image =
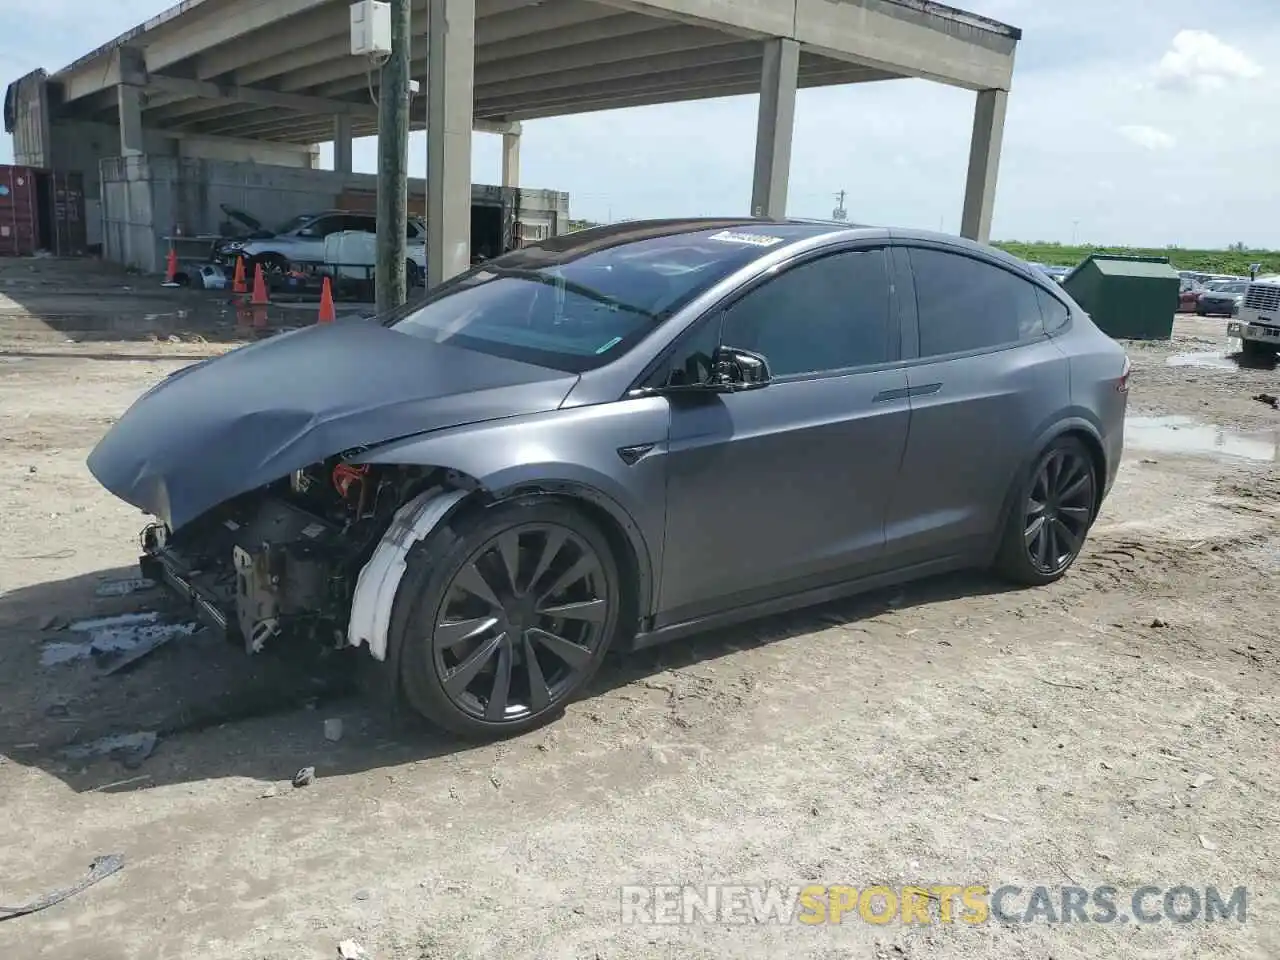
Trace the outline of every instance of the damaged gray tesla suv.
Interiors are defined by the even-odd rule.
[[[482,264],[385,320],[353,320],[282,334],[180,370],[142,396],[91,452],[89,468],[107,490],[155,517],[143,533],[143,566],[249,651],[306,642],[348,647],[388,682],[374,686],[439,725],[466,736],[501,737],[551,720],[587,682],[611,647],[636,649],[704,629],[944,571],[984,566],[1023,584],[1049,584],[1072,566],[1119,466],[1129,370],[1127,356],[1047,277],[1013,257],[954,237],[798,221],[728,219],[634,222],[561,236]]]

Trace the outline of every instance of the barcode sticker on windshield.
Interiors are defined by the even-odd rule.
[[[770,247],[782,242],[783,238],[770,236],[726,230],[710,236],[710,240],[728,243],[738,243],[761,247]]]

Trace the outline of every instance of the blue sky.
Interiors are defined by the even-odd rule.
[[[1280,73],[1267,53],[1280,47],[1280,4],[1274,0],[1059,0],[958,0],[957,5],[1022,27],[993,226],[995,238],[1220,247],[1239,240],[1254,246],[1280,247],[1280,164]],[[829,216],[838,190],[848,191],[846,205],[854,221],[958,230],[974,95],[923,81],[899,80],[799,93],[788,213],[799,216]],[[574,215],[594,219],[745,212],[749,204],[756,98],[741,97],[526,122],[521,166],[524,185],[569,191]],[[28,5],[0,31],[0,82],[40,66],[52,71],[167,7],[165,0],[94,0],[92,21],[84,15],[88,0],[46,0]],[[473,172],[477,182],[497,182],[500,173],[499,138],[476,135]],[[356,168],[374,170],[375,144],[364,140],[356,145]],[[425,143],[420,133],[411,139],[411,170],[418,175],[425,167]],[[0,135],[0,163],[11,158],[10,138]]]

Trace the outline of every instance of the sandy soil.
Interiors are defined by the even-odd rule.
[[[96,598],[100,578],[129,575],[142,517],[98,488],[83,466],[92,443],[137,394],[176,367],[223,346],[137,334],[87,343],[38,323],[13,304],[0,348],[0,428],[8,469],[0,497],[0,903],[16,905],[77,881],[96,855],[123,853],[124,870],[49,910],[0,923],[0,953],[55,958],[326,958],[351,938],[376,958],[873,958],[1280,957],[1280,717],[1276,587],[1280,584],[1280,480],[1274,456],[1280,413],[1251,397],[1280,388],[1280,373],[1221,363],[1222,321],[1181,321],[1173,344],[1134,345],[1133,414],[1183,417],[1176,430],[1139,420],[1117,486],[1076,569],[1052,588],[1013,592],[981,576],[952,577],[775,619],[616,661],[559,724],[502,745],[461,748],[443,738],[402,732],[350,695],[324,663],[283,665],[198,637],[174,642],[127,673],[106,677],[90,661],[41,667],[42,646],[66,619],[156,606],[157,597]],[[1141,885],[1249,887],[1247,922],[871,925],[851,916],[839,927],[767,924],[622,925],[620,884],[710,883],[1114,885],[1126,895]],[[155,752],[139,766],[68,759],[63,746],[139,729],[160,732]],[[296,790],[289,778],[311,764],[316,783]],[[326,741],[323,720],[344,720],[342,740]],[[1207,354],[1186,367],[1166,363],[1180,353]]]

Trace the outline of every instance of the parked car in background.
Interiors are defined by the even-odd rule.
[[[1058,283],[1061,283],[1073,268],[1065,266],[1055,265],[1050,265],[1036,262],[1031,265]]]
[[[250,269],[260,264],[266,272],[285,272],[291,264],[319,264],[325,262],[325,241],[331,234],[347,231],[376,233],[376,218],[369,214],[332,210],[327,212],[298,215],[274,231],[258,230],[246,238],[221,241],[215,251],[215,259],[230,266],[237,257],[243,257]],[[407,267],[411,282],[418,280],[425,265],[426,225],[420,218],[409,218]]]
[[[991,567],[1017,584],[1044,585],[1059,579],[1076,560],[1120,463],[1130,364],[1123,350],[1044,274],[993,248],[938,234],[793,221],[737,219],[630,222],[563,235],[490,260],[432,290],[425,299],[382,318],[313,326],[194,364],[160,382],[114,424],[89,457],[89,469],[108,490],[156,518],[144,533],[144,568],[252,652],[280,643],[346,644],[373,672],[371,687],[457,734],[504,737],[552,720],[589,682],[611,647],[641,648],[711,628],[949,570]]]
[[[1205,288],[1200,282],[1193,279],[1184,277],[1180,282],[1179,301],[1177,312],[1184,313],[1195,312],[1198,306],[1199,297]]]
[[[1232,316],[1238,312],[1239,306],[1249,288],[1249,280],[1215,280],[1206,284],[1197,301],[1196,313],[1201,316]]]

